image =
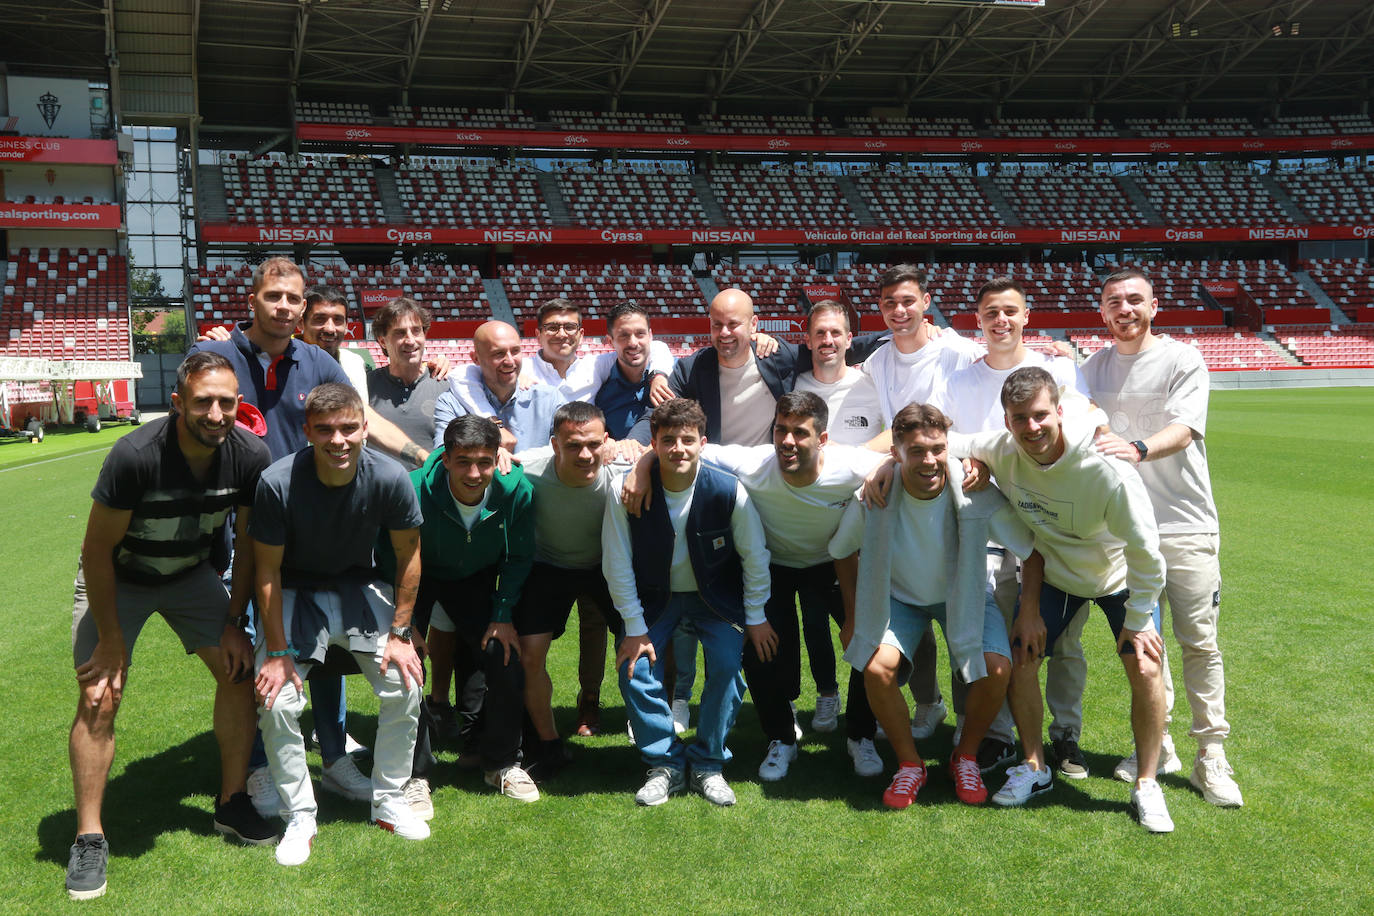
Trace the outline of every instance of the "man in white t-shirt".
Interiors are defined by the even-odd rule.
[[[522,376],[531,382],[550,385],[560,390],[566,400],[592,401],[597,392],[610,375],[616,360],[615,352],[578,356],[578,351],[583,341],[582,315],[579,307],[567,299],[558,297],[549,300],[540,307],[537,314],[537,337],[540,349],[522,364]],[[648,356],[648,371],[653,374],[651,381],[654,403],[659,403],[672,396],[666,380],[675,363],[669,347],[661,342],[651,342]]]
[[[980,346],[953,333],[934,334],[924,317],[931,301],[926,272],[914,264],[898,264],[881,273],[878,283],[879,310],[891,335],[891,345],[878,348],[864,363],[864,370],[876,384],[884,421],[888,426],[897,412],[910,403],[929,403],[951,374],[969,365],[984,353]],[[936,650],[933,633],[929,631],[916,650],[910,688],[917,705],[912,717],[912,734],[917,739],[929,737],[947,713],[936,678]]]
[[[853,338],[847,311],[838,301],[826,299],[814,304],[808,315],[807,345],[811,352],[813,369],[797,376],[794,390],[814,392],[825,402],[829,412],[828,436],[831,442],[844,445],[866,445],[886,428],[876,384],[861,368],[848,366],[845,358]]]
[[[952,433],[971,434],[1005,429],[1000,390],[1008,374],[1029,364],[1046,369],[1058,385],[1061,402],[1072,400],[1079,407],[1088,408],[1088,388],[1072,359],[1027,349],[1022,336],[1031,316],[1023,288],[1013,277],[994,277],[981,287],[975,300],[978,319],[987,347],[987,354],[949,377],[932,402],[952,420]],[[1076,742],[1082,725],[1082,696],[1087,674],[1080,635],[1087,616],[1086,609],[1075,617],[1056,643],[1056,652],[1047,664],[1046,701],[1052,716],[1049,732],[1056,768],[1066,778],[1086,778],[1087,766]],[[988,582],[1010,627],[1017,599],[1017,562],[999,545],[989,544]],[[987,773],[1015,757],[1010,710],[1004,707],[992,724],[977,756],[981,771]],[[952,693],[962,723],[963,686],[956,680]]]
[[[706,444],[701,458],[734,474],[743,485],[762,522],[770,558],[771,591],[764,613],[777,637],[776,644],[759,649],[750,641],[744,646],[744,674],[769,747],[758,773],[765,782],[783,779],[797,756],[796,733],[792,704],[800,695],[801,645],[797,608],[800,601],[802,613],[824,620],[824,638],[832,653],[829,690],[818,698],[813,728],[824,733],[836,729],[839,706],[829,620],[843,621],[843,607],[838,589],[836,562],[854,562],[852,558],[833,562],[827,547],[857,489],[884,456],[870,450],[827,443],[828,405],[815,393],[794,391],[780,397],[775,410],[772,445],[752,446]],[[646,492],[655,457],[651,453],[641,459],[627,494],[636,515],[640,495]],[[848,718],[871,718],[861,677],[856,671],[850,686]],[[863,776],[877,758],[870,739],[862,755],[850,742],[856,768]]]
[[[1019,611],[1010,632],[1013,664],[1009,698],[1025,754],[1025,763],[1009,770],[1007,782],[992,799],[1000,805],[1020,805],[1051,787],[1052,777],[1043,757],[1043,711],[1038,675],[1042,653],[1052,653],[1059,635],[1087,601],[1096,603],[1108,618],[1131,690],[1131,723],[1141,772],[1151,775],[1135,780],[1130,800],[1143,828],[1155,833],[1174,830],[1161,789],[1154,777],[1164,727],[1163,643],[1159,633],[1157,600],[1166,578],[1152,506],[1140,476],[1129,463],[1101,455],[1092,444],[1096,429],[1092,418],[1064,418],[1054,377],[1040,367],[1022,367],[1008,376],[1002,391],[1006,430],[975,435],[958,449],[988,465],[1012,505],[1035,534],[1035,548],[1044,559],[1044,581],[1037,596],[1031,588],[1023,589]]]
[[[1192,730],[1199,748],[1190,779],[1208,802],[1220,806],[1240,806],[1244,802],[1222,748],[1230,729],[1226,719],[1223,663],[1217,640],[1221,580],[1218,558],[1220,525],[1211,491],[1204,439],[1208,404],[1209,376],[1197,349],[1153,334],[1150,323],[1158,307],[1149,279],[1137,269],[1126,269],[1108,276],[1101,287],[1101,315],[1115,343],[1093,355],[1083,367],[1097,402],[1109,416],[1110,431],[1099,436],[1098,450],[1136,465],[1154,508],[1166,570],[1165,592],[1169,602],[1173,632],[1181,646],[1186,694],[1192,710]],[[1182,767],[1166,730],[1158,766],[1161,773],[1178,772]],[[1116,767],[1117,778],[1135,780],[1139,761],[1133,754]],[[1173,690],[1165,663],[1166,710],[1172,707]]]
[[[864,674],[870,703],[889,736],[900,765],[883,798],[887,807],[908,808],[927,779],[926,767],[906,726],[908,710],[899,688],[910,672],[912,655],[933,621],[940,621],[949,649],[951,668],[968,681],[967,717],[949,763],[957,797],[966,804],[980,805],[987,797],[976,754],[986,730],[1004,703],[1011,667],[1006,623],[985,584],[986,543],[997,539],[1022,558],[1032,556],[1032,534],[998,491],[990,488],[966,495],[961,488],[962,466],[947,455],[949,418],[931,405],[911,404],[899,411],[893,422],[893,453],[901,473],[885,506],[851,504],[830,547],[832,557],[848,556],[859,550],[853,633],[845,659]]]

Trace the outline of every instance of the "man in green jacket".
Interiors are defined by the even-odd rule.
[[[424,632],[434,603],[439,601],[455,624],[460,651],[471,652],[479,660],[487,685],[478,750],[487,783],[513,799],[535,802],[540,796],[534,783],[520,765],[524,680],[512,614],[534,561],[533,488],[518,466],[505,475],[496,472],[501,429],[488,418],[469,414],[454,418],[445,429],[442,450],[435,450],[423,466],[411,473],[424,518],[421,533],[422,574],[415,614],[417,628]]]

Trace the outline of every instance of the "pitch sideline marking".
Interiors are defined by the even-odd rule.
[[[103,451],[108,451],[113,445],[109,445],[78,452],[73,452],[68,454],[4,468],[0,468],[0,473],[30,468],[49,463],[94,454]]]

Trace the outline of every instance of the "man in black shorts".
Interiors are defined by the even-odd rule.
[[[221,751],[221,788],[215,804],[214,829],[250,844],[274,843],[278,832],[255,812],[244,789],[254,729],[255,705],[250,680],[252,647],[242,629],[251,586],[251,550],[242,545],[233,567],[232,594],[228,594],[208,558],[232,508],[238,507],[235,535],[244,538],[257,479],[270,460],[266,445],[234,424],[241,396],[231,363],[218,353],[197,353],[181,363],[170,416],[146,424],[119,440],[106,458],[95,487],[75,585],[72,642],[80,695],[69,744],[77,817],[77,836],[67,872],[67,890],[73,899],[91,899],[105,893],[108,852],[101,817],[101,804],[115,750],[114,723],[134,645],[144,624],[155,611],[162,614],[189,653],[199,654],[217,681],[214,730]]]
[[[611,613],[613,606],[601,569],[601,514],[614,488],[614,475],[603,463],[602,447],[607,437],[605,418],[600,408],[578,400],[561,405],[555,412],[549,446],[520,453],[526,478],[534,487],[535,563],[514,615],[525,674],[525,705],[535,734],[526,736],[526,769],[537,781],[553,776],[567,760],[554,720],[552,708],[552,684],[545,665],[552,641],[563,634],[574,601],[590,603],[599,618],[611,617],[611,629],[619,635],[620,615]],[[600,694],[588,697],[585,678],[579,696],[579,716],[583,716],[584,704],[594,710]]]

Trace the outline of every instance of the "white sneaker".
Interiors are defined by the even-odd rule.
[[[372,780],[361,773],[351,757],[345,755],[329,765],[322,767],[322,776],[321,783],[323,789],[355,801],[371,801],[373,794]]]
[[[724,807],[733,806],[737,800],[735,794],[720,772],[710,772],[702,773],[692,772],[689,781],[692,789],[700,794],[714,805]]]
[[[1174,831],[1174,824],[1168,812],[1162,791],[1157,781],[1148,778],[1139,781],[1131,790],[1131,804],[1142,827],[1153,833],[1167,833]]]
[[[672,703],[671,710],[675,734],[681,735],[689,728],[690,720],[690,707],[687,699],[675,699]]]
[[[803,731],[798,720],[796,706],[794,701],[790,701],[789,705],[792,715],[795,739],[799,741],[803,736]]]
[[[912,717],[911,732],[913,739],[920,740],[929,738],[944,720],[947,714],[947,709],[942,699],[933,704],[918,704]]]
[[[1201,791],[1205,800],[1213,805],[1223,807],[1242,807],[1243,801],[1240,789],[1232,777],[1234,772],[1225,757],[1224,750],[1220,747],[1213,746],[1200,753],[1195,762],[1190,778],[1192,785]]]
[[[818,695],[811,724],[813,730],[820,733],[829,733],[836,730],[838,723],[838,717],[840,706],[840,697],[836,695]]]
[[[486,771],[485,784],[497,788],[504,796],[523,802],[533,802],[538,800],[540,796],[536,785],[524,769],[517,765],[513,765],[497,770]]]
[[[759,775],[761,780],[772,782],[781,780],[787,775],[791,762],[797,758],[797,748],[795,744],[791,745],[783,744],[779,739],[770,741],[765,758],[759,768]]]
[[[1021,806],[1032,798],[1051,789],[1053,782],[1052,772],[1048,767],[1038,770],[1032,769],[1028,763],[1023,763],[1007,770],[1007,781],[1003,786],[992,798],[993,802],[1001,806]]]
[[[299,812],[292,814],[280,841],[275,849],[275,858],[282,866],[298,866],[308,860],[317,831],[315,816],[307,813]]]
[[[405,839],[414,840],[423,840],[429,837],[431,832],[428,824],[414,812],[402,797],[394,796],[386,796],[380,801],[374,801],[371,808],[371,820],[383,829]]]
[[[1156,775],[1166,775],[1181,772],[1183,765],[1176,753],[1172,737],[1166,732],[1163,737],[1156,771]],[[1138,776],[1138,761],[1135,749],[1129,756],[1121,760],[1116,767],[1113,774],[1116,779],[1129,783],[1134,783]]]
[[[247,791],[254,806],[259,815],[265,818],[280,816],[282,805],[278,789],[274,781],[269,767],[264,766],[249,772],[247,779]]]
[[[863,777],[871,777],[881,775],[883,771],[883,764],[872,739],[847,739],[847,746],[848,752],[852,759],[856,775]]]
[[[419,777],[412,777],[405,782],[402,791],[402,796],[413,812],[423,820],[428,821],[433,820],[435,813],[431,796],[431,790],[427,779]]]

